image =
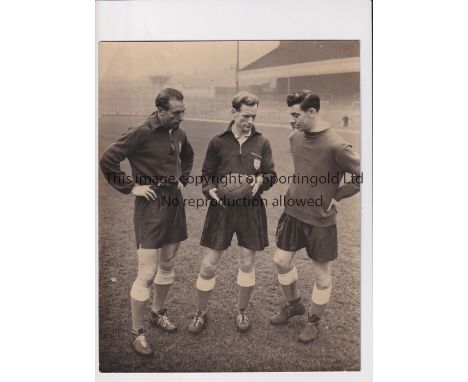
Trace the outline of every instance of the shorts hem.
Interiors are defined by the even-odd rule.
[[[320,258],[320,259],[315,258],[310,254],[307,251],[307,255],[310,259],[320,263],[323,263],[336,260],[338,257],[338,255],[329,259]]]
[[[304,248],[305,248],[305,246],[297,248],[298,249],[294,249],[284,248],[277,243],[275,243],[277,248],[283,250],[283,251],[292,252],[296,252]]]
[[[262,247],[260,245],[260,249],[254,248],[248,248],[250,247],[244,244],[245,243],[238,242],[237,245],[243,247],[252,251],[263,251],[267,246],[268,248],[268,244]]]
[[[218,251],[223,251],[227,249],[232,245],[230,244],[227,246],[223,247],[219,247],[209,244],[201,242],[200,241],[200,245],[206,248],[207,248]]]
[[[185,236],[184,238],[161,242],[157,242],[156,244],[151,244],[155,242],[149,242],[152,243],[148,245],[149,241],[143,241],[137,242],[137,249],[141,247],[141,248],[146,249],[159,249],[163,247],[164,245],[169,244],[175,244],[180,243],[186,240],[187,240],[188,236]]]

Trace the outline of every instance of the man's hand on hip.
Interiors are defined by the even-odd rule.
[[[152,200],[156,200],[157,198],[156,192],[151,188],[153,186],[149,185],[135,185],[132,190],[131,193],[136,196],[140,196],[145,197],[148,201]]]
[[[331,208],[333,207],[335,208],[335,212],[338,212],[339,208],[339,202],[337,201],[333,198],[330,203],[330,204],[327,209],[326,212],[330,212]]]

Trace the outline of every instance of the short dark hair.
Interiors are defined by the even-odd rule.
[[[260,104],[258,98],[254,95],[245,91],[242,91],[237,94],[236,94],[232,100],[232,107],[238,111],[239,111],[242,105],[252,106]]]
[[[306,111],[310,109],[310,108],[314,108],[317,112],[320,110],[320,97],[309,90],[303,90],[287,95],[286,101],[289,108],[294,105],[299,104],[302,111]]]
[[[155,100],[155,104],[157,108],[160,108],[164,110],[168,110],[169,106],[169,103],[170,99],[175,99],[181,101],[184,99],[183,94],[179,91],[175,89],[171,88],[165,88],[158,94]]]

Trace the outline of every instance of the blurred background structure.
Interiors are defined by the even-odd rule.
[[[261,98],[257,122],[289,125],[285,95],[298,90],[309,89],[321,96],[323,118],[331,123],[332,127],[359,130],[360,126],[360,76],[359,41],[341,41],[239,41],[173,42],[103,42],[99,44],[99,115],[147,115],[154,110],[154,98],[161,89],[168,86],[177,88],[184,93],[187,107],[186,117],[229,121],[230,102],[237,89],[249,91]]]

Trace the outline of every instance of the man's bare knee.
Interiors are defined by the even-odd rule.
[[[244,261],[239,264],[239,268],[242,272],[247,273],[251,273],[254,269],[254,263],[253,261],[249,262]]]
[[[176,261],[175,260],[175,256],[171,259],[161,259],[158,265],[158,267],[164,271],[170,272],[170,271],[174,270]]]
[[[147,281],[137,278],[132,285],[132,287],[130,293],[131,297],[135,300],[140,301],[146,301],[150,296],[150,290],[149,286],[151,285],[152,281],[149,284]]]
[[[239,264],[239,269],[243,272],[247,273],[251,273],[253,271],[254,267],[254,258],[253,256],[251,257],[245,257],[240,259]]]
[[[246,273],[250,273],[252,272],[254,268],[255,256],[256,252],[240,246],[239,249],[239,268],[242,272]]]
[[[326,289],[330,287],[332,281],[331,278],[331,262],[320,263],[315,261],[314,264],[314,271],[313,271],[315,278],[315,282],[316,284],[319,289]]]
[[[137,280],[138,280],[143,284],[151,285],[152,282],[155,276],[157,271],[157,267],[155,263],[154,266],[145,266],[145,267],[141,269],[140,268],[137,276]]]
[[[156,275],[157,269],[157,263],[158,249],[144,249],[140,248],[138,251],[138,271],[137,280],[139,280],[140,285],[146,284],[151,285],[152,281]]]
[[[332,282],[331,277],[331,275],[327,272],[317,272],[316,275],[315,281],[318,288],[321,289],[325,289],[329,288]]]
[[[276,251],[273,257],[273,261],[274,263],[277,267],[279,272],[281,273],[285,273],[291,270],[292,266],[292,257],[290,253],[289,252],[281,251]]]
[[[205,258],[202,262],[200,270],[200,275],[205,279],[210,279],[216,276],[217,265],[212,263],[212,262]]]

